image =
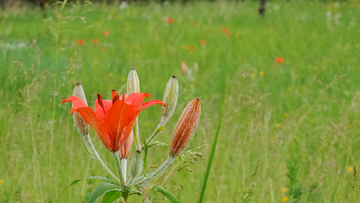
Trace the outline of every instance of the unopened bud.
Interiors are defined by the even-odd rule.
[[[201,110],[201,106],[199,98],[195,98],[188,104],[182,113],[174,130],[171,141],[169,151],[169,155],[173,157],[177,157],[187,146],[190,142],[196,130],[200,118]]]
[[[132,180],[134,180],[138,177],[139,177],[143,169],[143,160],[141,156],[141,153],[137,152],[136,152],[131,161],[130,166],[129,173]]]
[[[133,132],[131,132],[129,137],[125,143],[121,148],[118,153],[120,159],[128,159],[131,151],[133,141],[134,137],[133,136]]]
[[[179,90],[179,86],[177,78],[174,76],[172,76],[169,80],[166,86],[166,88],[163,97],[163,103],[167,105],[165,106],[163,106],[162,109],[162,115],[165,122],[171,117],[176,107],[177,102],[178,98]]]
[[[133,93],[139,93],[140,91],[140,84],[138,75],[135,69],[133,67],[128,74],[127,83],[127,95],[129,95]]]
[[[76,126],[79,133],[83,136],[85,136],[89,134],[90,132],[90,126],[82,117],[76,110],[73,114],[74,121],[75,125]],[[75,96],[79,98],[87,105],[87,102],[85,94],[82,86],[81,83],[77,83],[75,87],[73,92],[73,96]]]

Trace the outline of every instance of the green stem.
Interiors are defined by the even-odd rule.
[[[163,116],[159,124],[155,130],[154,131],[152,135],[146,140],[146,144],[149,145],[157,136],[158,135],[162,132],[165,125],[167,121],[168,120],[164,117]],[[144,150],[144,147],[146,146],[141,146],[141,149],[140,150],[138,149],[140,151]]]
[[[177,157],[168,156],[167,160],[154,172],[149,174],[148,176],[137,183],[136,183],[133,185],[140,184],[146,183],[151,181],[163,173],[170,165],[175,159]]]
[[[134,141],[135,143],[136,149],[139,149],[141,146],[140,138],[139,129],[138,122],[138,118],[136,118],[136,121],[133,128],[134,137]]]
[[[121,159],[121,167],[122,175],[125,183],[127,180],[127,159]]]
[[[161,124],[163,123],[160,123],[153,133],[148,139],[146,142],[148,145],[155,139],[157,135],[161,133],[164,127],[165,126]]]
[[[98,153],[97,152],[90,138],[90,135],[88,134],[82,137],[84,138],[86,144],[92,153],[95,157],[95,158],[100,165],[102,166],[103,170],[104,170],[114,179],[118,182],[120,182],[120,181],[110,170],[105,164],[102,160]]]
[[[121,169],[121,165],[119,157],[117,152],[114,152],[113,154],[112,152],[114,160],[118,174],[120,181],[121,186],[124,186],[124,181]]]

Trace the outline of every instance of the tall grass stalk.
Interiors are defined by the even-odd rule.
[[[229,150],[227,150],[230,142],[232,141],[235,133],[238,126],[236,125],[235,125],[231,133],[230,139],[227,139],[227,141],[225,147],[224,146],[226,156],[223,163],[222,172],[220,179],[220,180],[219,186],[221,187],[222,186],[225,175],[226,170],[226,166],[228,162],[229,158]],[[217,192],[217,196],[216,203],[220,202],[221,192],[223,190],[219,189]]]
[[[204,194],[206,189],[207,182],[209,177],[210,171],[212,164],[212,160],[213,162],[214,155],[216,148],[218,138],[221,127],[221,124],[224,111],[226,102],[227,92],[224,97],[223,105],[221,110],[221,114],[219,120],[218,128],[217,129],[212,147],[210,154],[210,155],[206,171],[203,185],[202,186],[201,192],[199,200],[199,203],[202,203],[203,201]]]
[[[290,136],[288,141],[285,146],[283,151],[281,152],[279,157],[278,158],[275,163],[275,167],[278,163],[288,151],[289,146],[291,142],[295,137],[298,130],[301,125],[306,117],[312,112],[315,106],[323,97],[323,96],[328,89],[333,86],[336,82],[340,80],[342,78],[347,76],[345,75],[336,76],[335,77],[324,89],[320,90],[319,96],[317,98],[303,116],[301,116],[293,132]]]

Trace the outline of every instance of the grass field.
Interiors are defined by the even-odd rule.
[[[300,198],[303,202],[359,202],[360,183],[356,179],[356,166],[360,166],[360,5],[354,1],[343,3],[322,3],[307,1],[274,1],[268,4],[265,19],[257,14],[258,2],[228,2],[158,5],[131,5],[122,11],[118,6],[82,5],[68,5],[61,12],[60,5],[49,7],[45,14],[39,9],[14,8],[0,13],[0,202],[86,202],[96,185],[97,181],[84,181],[63,192],[65,188],[72,180],[92,175],[107,175],[96,162],[87,155],[82,146],[82,138],[77,132],[69,111],[69,105],[59,102],[72,94],[75,83],[82,82],[89,102],[93,107],[97,92],[109,98],[113,88],[125,92],[127,74],[131,68],[136,68],[141,81],[141,91],[152,94],[152,99],[161,99],[167,80],[173,75],[177,76],[181,88],[177,109],[158,139],[169,144],[173,129],[185,105],[195,97],[200,97],[202,104],[202,114],[198,129],[188,148],[194,150],[205,143],[211,146],[201,149],[206,159],[188,167],[193,171],[175,171],[164,185],[182,202],[197,202],[202,184],[211,147],[219,119],[221,106],[227,91],[224,117],[204,202],[212,203],[229,202],[292,202],[291,188],[300,184],[303,192]],[[149,137],[160,120],[161,109],[158,105],[145,110],[139,117],[141,137]],[[148,165],[159,165],[166,159],[168,150],[165,146],[150,151]],[[114,172],[115,166],[110,155],[92,130],[91,137],[104,160]],[[188,65],[188,72],[185,76],[181,69],[181,61]],[[164,16],[174,19],[173,24],[163,20]],[[153,200],[162,200],[162,195],[156,194]],[[283,56],[284,61],[278,64],[275,59]],[[106,38],[103,34],[104,30],[110,32]],[[135,196],[130,202],[140,202]]]

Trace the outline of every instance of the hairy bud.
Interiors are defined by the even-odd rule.
[[[132,180],[134,180],[138,177],[139,177],[143,169],[143,160],[141,156],[141,153],[137,152],[136,152],[131,161],[130,166],[129,173]]]
[[[190,142],[196,130],[199,120],[200,120],[201,108],[200,100],[197,98],[195,98],[188,104],[182,113],[174,130],[171,141],[169,151],[169,155],[173,157],[177,157],[187,146]]]
[[[73,115],[75,126],[76,126],[79,133],[83,136],[85,136],[89,134],[90,132],[90,126],[82,117],[79,112],[74,112]],[[79,98],[87,105],[87,102],[85,94],[82,86],[81,83],[77,83],[77,84],[74,89],[73,94],[73,96],[75,96]]]
[[[140,84],[138,75],[135,69],[133,67],[128,74],[127,83],[127,95],[129,95],[133,93],[139,93],[140,91]]]
[[[163,103],[167,105],[162,107],[162,112],[163,120],[165,120],[165,122],[171,117],[176,107],[177,102],[178,98],[179,90],[179,86],[177,78],[174,76],[172,76],[169,80],[166,86],[166,88],[163,97]]]
[[[129,137],[126,141],[125,143],[121,148],[118,153],[120,159],[128,159],[130,154],[133,142],[134,137],[133,136],[133,132],[131,132]]]

